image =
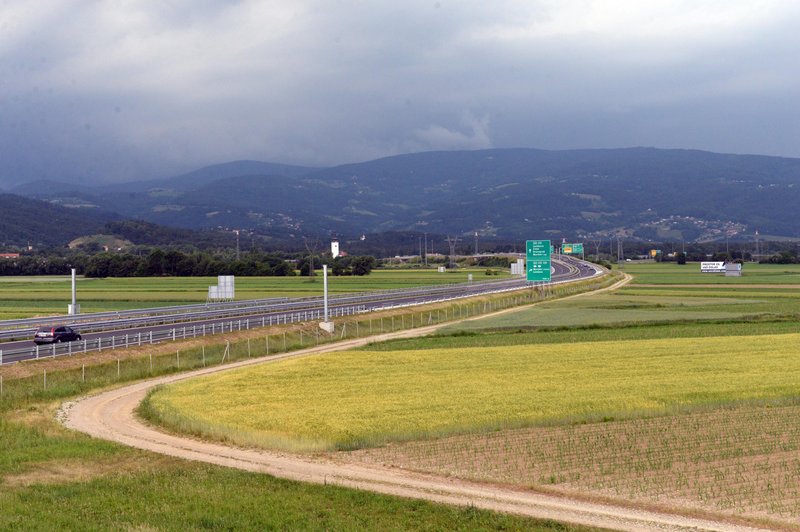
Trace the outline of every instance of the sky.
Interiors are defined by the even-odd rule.
[[[800,1],[567,0],[392,0],[250,1],[178,0],[142,1],[0,0],[0,187],[6,188],[36,179],[92,183],[163,177],[217,163],[245,159],[313,166],[334,165],[417,151],[522,147],[557,149],[647,146],[800,157]]]

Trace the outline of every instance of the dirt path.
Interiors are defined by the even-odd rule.
[[[419,336],[434,332],[440,325],[346,341],[264,359],[251,360],[143,381],[65,404],[58,416],[67,427],[101,438],[162,454],[263,473],[294,480],[318,483],[329,483],[404,497],[419,498],[448,504],[465,505],[566,522],[624,530],[685,530],[696,529],[734,531],[755,529],[722,520],[704,519],[637,509],[621,505],[593,503],[565,497],[499,487],[381,467],[338,463],[334,461],[284,453],[238,448],[167,434],[143,423],[135,415],[135,409],[150,389],[158,385],[254,364],[271,363],[280,360],[358,347],[374,341]],[[629,282],[631,277],[626,278],[602,291],[612,290]],[[496,314],[513,311],[509,309]]]

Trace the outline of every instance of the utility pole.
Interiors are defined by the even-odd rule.
[[[450,267],[451,269],[456,267],[455,260],[455,248],[457,244],[460,239],[458,236],[452,237],[448,235],[445,241],[449,244],[450,252]]]
[[[234,232],[236,236],[236,260],[239,261],[240,259],[240,230],[235,228]]]
[[[760,254],[759,243],[759,233],[757,229],[755,231],[755,262],[758,262]]]
[[[474,234],[475,244],[475,254],[477,257],[478,253],[478,233],[476,230]]]
[[[424,235],[424,255],[425,265],[427,268],[428,264],[428,253],[427,236],[427,232],[425,232]]]

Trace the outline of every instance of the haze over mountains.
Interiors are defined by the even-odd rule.
[[[77,213],[107,212],[168,226],[193,229],[214,228],[242,228],[283,240],[308,235],[351,237],[355,235],[387,231],[411,231],[492,236],[516,239],[539,237],[599,238],[617,234],[632,238],[666,241],[750,238],[754,231],[778,237],[800,237],[795,211],[800,199],[800,159],[764,156],[720,154],[702,151],[629,148],[551,151],[532,149],[503,149],[414,153],[328,168],[313,168],[252,161],[239,161],[215,165],[169,179],[89,187],[49,182],[28,183],[9,192],[57,203]]]

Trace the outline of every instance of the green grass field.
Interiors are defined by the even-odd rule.
[[[208,286],[217,284],[216,277],[115,278],[97,279],[79,278],[77,285],[78,301],[83,312],[93,312],[198,303],[207,301]],[[44,277],[0,277],[0,320],[43,315],[64,314],[71,297],[71,282],[67,276],[48,276]],[[462,270],[450,273],[439,273],[435,270],[374,270],[370,275],[361,277],[329,277],[329,293],[336,294],[373,291],[431,285],[466,282],[469,273],[477,280],[502,278],[509,275],[503,271],[497,276],[485,276],[486,269]],[[305,297],[322,295],[323,283],[321,273],[312,282],[306,277],[237,277],[236,282],[236,300],[279,297]]]
[[[684,265],[678,265],[674,263],[625,263],[624,272],[634,275],[634,284],[703,284],[726,285],[746,285],[750,284],[777,285],[795,284],[800,286],[800,265],[788,265],[745,263],[743,267],[743,275],[739,277],[726,277],[721,274],[701,273],[700,268],[700,263],[688,263]]]
[[[800,276],[800,268],[791,267],[788,271],[784,265],[745,265],[746,270],[752,266],[757,271],[739,279],[699,273],[699,265],[651,264],[627,265],[625,271],[635,277],[632,283],[614,293],[561,301],[553,301],[508,314],[448,326],[441,330],[443,334],[465,331],[505,331],[562,327],[616,326],[621,327],[636,325],[642,326],[681,322],[709,322],[714,323],[781,320],[797,320],[800,315],[800,285],[791,286]]]

